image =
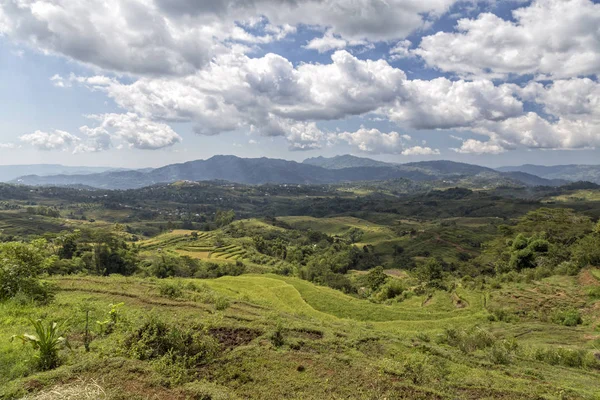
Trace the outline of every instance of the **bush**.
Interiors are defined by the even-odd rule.
[[[496,338],[489,332],[479,327],[475,327],[467,331],[463,331],[452,328],[446,328],[444,333],[440,336],[439,341],[459,349],[465,353],[469,353],[474,351],[491,347],[496,342]]]
[[[159,291],[160,295],[165,297],[172,298],[179,298],[183,297],[183,291],[180,285],[176,283],[172,282],[162,282],[159,286]]]
[[[0,243],[0,301],[14,297],[18,295],[28,297],[35,301],[46,303],[52,300],[54,294],[53,287],[40,281],[39,276],[49,268],[54,262],[56,258],[48,256],[47,244],[45,240],[41,239],[28,243],[12,242],[4,243]]]
[[[552,365],[560,365],[575,368],[592,368],[596,369],[600,368],[600,361],[591,353],[580,349],[576,350],[559,347],[554,347],[550,348],[535,348],[531,350],[529,354],[532,359]]]
[[[283,325],[279,321],[275,329],[270,336],[271,343],[276,347],[280,347],[284,345],[285,344],[285,340],[283,334]]]
[[[514,340],[504,340],[499,343],[495,343],[488,351],[488,357],[490,361],[494,364],[508,365],[512,362],[515,353],[518,348],[518,343]]]
[[[375,299],[379,301],[383,301],[395,298],[403,294],[405,290],[405,286],[401,280],[395,279],[391,279],[381,287],[379,291],[375,296]]]
[[[123,347],[128,355],[141,360],[155,360],[167,355],[174,362],[181,362],[188,366],[198,366],[210,361],[216,356],[219,350],[219,344],[213,337],[205,333],[203,327],[195,326],[184,328],[167,324],[151,316],[144,324],[127,336],[123,343]]]
[[[583,321],[581,315],[579,311],[574,309],[558,311],[552,316],[552,321],[555,323],[566,326],[575,326],[581,324]]]

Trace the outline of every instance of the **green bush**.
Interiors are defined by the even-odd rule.
[[[552,365],[558,365],[575,368],[587,368],[600,369],[600,361],[590,352],[580,349],[569,349],[560,347],[544,348],[532,348],[529,353],[529,355],[532,359]]]
[[[391,279],[384,284],[374,296],[376,300],[382,302],[387,300],[396,298],[402,294],[406,290],[405,286],[403,282],[397,279]]]
[[[581,315],[579,311],[574,309],[568,310],[556,311],[552,317],[552,321],[555,323],[566,326],[575,326],[581,324],[583,321]]]
[[[159,291],[160,295],[165,297],[172,298],[179,298],[183,297],[183,291],[181,287],[178,283],[170,282],[161,282],[159,286]]]
[[[217,355],[220,346],[213,337],[205,333],[203,327],[196,326],[182,327],[170,325],[152,316],[146,322],[127,336],[123,343],[124,350],[130,356],[142,360],[155,360],[167,355],[173,360],[188,365],[200,365],[210,361]]]
[[[439,342],[455,347],[466,353],[470,353],[474,351],[491,347],[496,341],[495,336],[489,332],[479,327],[475,327],[468,330],[458,330],[454,328],[446,328],[443,334],[439,338]]]
[[[49,256],[47,246],[47,241],[40,239],[28,243],[12,242],[4,243],[0,243],[0,301],[12,298],[18,295],[28,297],[35,301],[42,303],[47,303],[51,301],[54,295],[53,286],[42,282],[39,277],[43,273],[54,263],[56,257]]]
[[[271,343],[276,347],[280,347],[284,345],[285,343],[285,339],[283,333],[284,330],[282,325],[281,322],[278,322],[275,329],[270,336]]]

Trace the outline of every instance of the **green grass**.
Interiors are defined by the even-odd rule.
[[[459,287],[455,293],[435,292],[428,302],[420,295],[394,305],[375,304],[294,278],[271,275],[244,275],[210,280],[182,279],[161,280],[117,277],[64,277],[51,279],[60,289],[54,302],[45,307],[11,301],[0,304],[0,398],[13,398],[29,391],[46,393],[70,390],[73,384],[96,382],[109,399],[243,398],[276,399],[287,397],[300,399],[355,398],[491,399],[556,398],[558,392],[574,399],[593,399],[596,394],[599,371],[550,365],[526,357],[529,346],[555,346],[556,340],[571,341],[573,346],[586,347],[584,337],[594,331],[592,326],[572,328],[534,321],[513,324],[489,322],[483,303],[483,293]],[[206,332],[218,332],[226,348],[198,371],[177,369],[177,364],[164,368],[164,360],[142,361],[129,357],[120,351],[124,339],[147,319],[149,315],[176,326],[203,326]],[[9,341],[10,336],[29,331],[29,317],[67,321],[65,333],[72,343],[73,351],[62,351],[63,365],[54,371],[38,372],[33,368],[31,351]],[[508,365],[490,363],[487,349],[464,353],[453,347],[436,342],[444,328],[469,329],[476,325],[491,331],[498,338],[518,336],[523,352]],[[93,321],[106,319],[110,303],[125,302],[114,333],[101,336],[94,325],[90,354],[83,351],[84,306],[90,310]],[[159,288],[167,282],[181,288],[181,296],[177,298],[162,297]],[[277,325],[283,327],[284,346],[274,348],[270,338]],[[550,279],[546,284],[576,291],[573,279]],[[535,285],[508,287],[499,292],[534,289]],[[455,305],[456,295],[467,301],[468,307],[458,309]],[[249,336],[240,336],[243,332],[254,332]],[[228,306],[217,308],[224,300]],[[528,329],[542,334],[528,334]],[[416,376],[409,371],[420,371]]]

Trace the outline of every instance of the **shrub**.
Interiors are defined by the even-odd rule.
[[[180,285],[177,284],[172,282],[162,282],[159,286],[159,291],[160,295],[165,297],[172,298],[179,298],[183,297],[183,291]]]
[[[498,364],[507,365],[511,363],[514,357],[515,352],[518,348],[517,342],[513,339],[511,340],[504,340],[499,343],[495,343],[488,351],[488,357],[491,363]]]
[[[559,347],[554,347],[550,348],[535,348],[531,350],[529,354],[532,359],[552,365],[559,365],[576,368],[600,368],[600,361],[590,352],[580,349],[570,349]]]
[[[213,337],[206,334],[203,328],[195,326],[184,328],[177,326],[172,326],[151,316],[144,324],[127,336],[123,343],[123,347],[128,355],[141,360],[155,360],[167,355],[175,362],[183,362],[186,366],[193,365],[200,365],[212,360],[216,355],[219,349],[219,345]]]
[[[282,322],[278,322],[275,329],[270,336],[271,343],[276,347],[280,347],[284,345],[285,341],[283,333],[283,327],[281,323]]]
[[[375,296],[378,301],[383,301],[401,296],[405,289],[403,282],[397,279],[391,279],[381,287],[379,291]]]
[[[54,295],[53,287],[39,280],[39,275],[47,270],[55,262],[55,257],[49,257],[47,253],[47,244],[45,240],[41,239],[28,243],[11,242],[5,243],[0,243],[0,301],[14,297],[18,294],[26,296],[38,302],[46,303],[52,300]]]
[[[496,342],[496,338],[489,332],[479,327],[475,327],[467,331],[462,331],[452,328],[446,328],[444,333],[439,337],[439,341],[459,349],[465,353],[469,353],[480,349],[484,349],[492,346]]]
[[[48,370],[57,367],[59,363],[59,358],[58,353],[61,348],[66,347],[70,347],[67,340],[60,335],[59,331],[62,325],[55,322],[50,323],[46,329],[41,320],[31,321],[35,331],[36,335],[25,334],[11,337],[11,341],[16,338],[21,340],[25,344],[31,344],[34,349],[38,351],[36,356],[38,367],[42,370]]]
[[[552,321],[555,323],[566,326],[575,326],[583,323],[581,315],[579,311],[574,309],[558,311],[552,316]]]

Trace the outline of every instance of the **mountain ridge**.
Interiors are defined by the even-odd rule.
[[[404,178],[416,181],[432,181],[441,180],[447,183],[461,184],[469,180],[477,181],[484,186],[489,185],[558,186],[567,182],[560,180],[550,180],[522,172],[500,172],[490,168],[469,164],[443,160],[418,162],[405,164],[396,164],[374,161],[374,166],[359,166],[330,169],[308,163],[268,158],[242,158],[230,155],[217,155],[205,160],[196,160],[168,165],[158,168],[146,170],[105,171],[100,173],[67,175],[63,174],[46,176],[26,175],[14,180],[15,183],[36,186],[40,185],[49,186],[82,185],[105,189],[132,189],[162,183],[170,183],[182,180],[195,181],[221,180],[246,184],[263,184],[267,183],[290,184],[331,184],[358,181],[386,180]],[[336,159],[346,162],[370,163],[368,159],[350,156]],[[318,162],[328,162],[324,158]]]

